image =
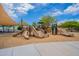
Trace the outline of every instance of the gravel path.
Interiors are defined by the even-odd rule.
[[[17,37],[12,37],[10,33],[8,36],[8,33],[6,37],[6,35],[4,36],[0,36],[0,49],[5,48],[19,46],[28,44],[37,43],[50,42],[55,42],[68,41],[79,41],[79,35],[78,35],[74,37],[68,37],[60,35],[51,35],[47,38],[41,38],[43,39],[32,37],[31,36],[29,40],[25,39],[24,38],[19,36]]]

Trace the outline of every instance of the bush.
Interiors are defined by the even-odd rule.
[[[20,26],[16,29],[21,30],[22,30],[22,27]]]

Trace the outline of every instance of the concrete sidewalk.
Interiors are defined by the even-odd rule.
[[[22,46],[12,47],[13,48],[0,49],[0,56],[79,56],[79,41],[72,41],[70,42],[53,42],[45,43],[31,44]]]

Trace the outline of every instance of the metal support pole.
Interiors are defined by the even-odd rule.
[[[8,27],[8,33],[9,31],[9,25]]]
[[[2,26],[3,30],[2,32],[4,32],[4,26]]]
[[[13,32],[15,32],[15,26],[13,26]]]

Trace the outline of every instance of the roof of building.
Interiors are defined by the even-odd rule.
[[[9,26],[10,26],[16,25],[16,22],[12,20],[8,14],[6,13],[1,4],[0,5],[0,25]]]

